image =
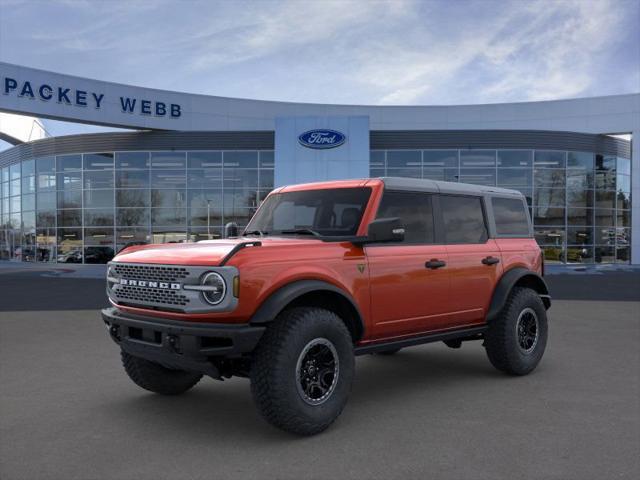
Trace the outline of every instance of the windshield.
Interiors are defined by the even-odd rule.
[[[351,236],[356,235],[364,210],[368,202],[371,192],[371,188],[339,188],[337,189],[307,190],[281,193],[269,196],[250,222],[245,231],[245,235],[293,234],[323,236]]]

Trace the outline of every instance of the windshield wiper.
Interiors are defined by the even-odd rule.
[[[295,228],[297,229],[292,229],[282,230],[277,233],[284,234],[303,234],[317,236],[323,236],[318,232],[309,228]]]
[[[243,232],[243,236],[252,235],[265,236],[269,233],[268,232],[259,230],[249,230],[251,231],[247,231]]]

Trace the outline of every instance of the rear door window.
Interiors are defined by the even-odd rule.
[[[491,200],[496,227],[496,233],[499,235],[529,237],[529,225],[527,213],[524,202],[520,199],[504,198],[493,197]]]
[[[390,218],[399,217],[404,226],[405,230],[405,234],[403,243],[414,244],[430,244],[434,243],[434,222],[432,206],[432,195],[424,193],[385,191],[377,213],[377,218]]]
[[[488,240],[488,235],[485,221],[481,197],[450,195],[440,195],[440,207],[441,209],[446,242],[450,244],[473,244],[484,243]]]

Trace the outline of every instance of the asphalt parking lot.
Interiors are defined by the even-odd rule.
[[[201,479],[264,478],[295,479],[454,478],[458,479],[541,478],[573,479],[640,478],[640,272],[614,272],[603,275],[576,274],[548,276],[555,299],[550,315],[550,339],[544,359],[537,370],[527,377],[513,379],[492,369],[479,342],[468,342],[459,351],[435,344],[407,349],[392,357],[368,356],[358,358],[356,380],[346,410],[330,430],[313,438],[296,438],[264,424],[252,405],[248,381],[236,378],[222,383],[207,379],[182,397],[161,397],[145,392],[129,381],[120,366],[117,348],[107,336],[97,310],[105,302],[103,280],[44,276],[39,271],[17,272],[0,271],[0,479],[26,479]]]

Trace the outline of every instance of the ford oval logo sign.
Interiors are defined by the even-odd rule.
[[[303,133],[298,137],[300,144],[308,148],[319,149],[328,149],[337,147],[345,143],[346,139],[345,135],[337,131],[329,129],[315,129]]]

